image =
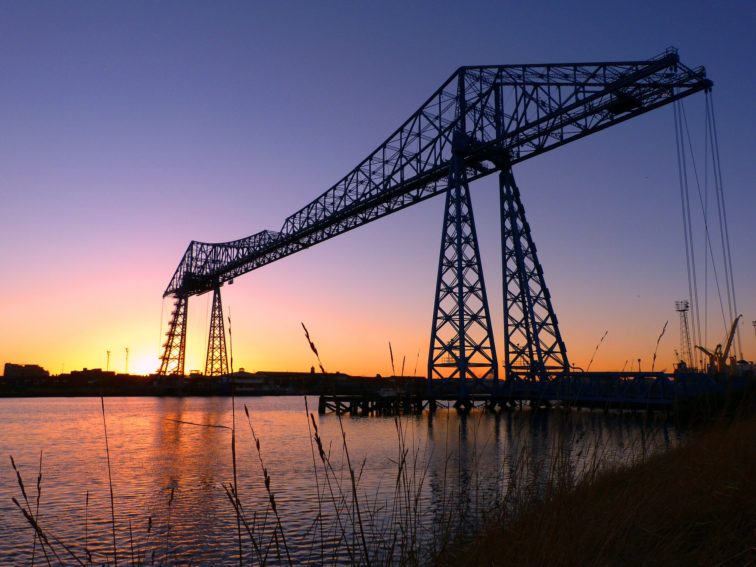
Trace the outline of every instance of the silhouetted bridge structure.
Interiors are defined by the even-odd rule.
[[[356,415],[393,415],[434,410],[442,404],[464,412],[477,407],[496,411],[513,409],[524,404],[536,408],[549,408],[556,404],[568,407],[641,411],[668,411],[688,405],[692,401],[708,396],[724,394],[728,390],[739,390],[746,384],[746,379],[730,377],[723,380],[699,372],[677,377],[663,372],[584,372],[575,371],[557,376],[547,381],[512,379],[501,381],[496,385],[490,380],[479,381],[462,397],[456,384],[448,381],[439,381],[429,390],[426,378],[397,377],[393,383],[375,379],[335,388],[333,393],[320,393],[318,413],[336,413]]]
[[[331,188],[285,220],[279,230],[265,230],[248,237],[225,243],[190,242],[163,295],[175,298],[159,373],[163,375],[184,375],[188,301],[191,296],[214,292],[205,373],[210,377],[229,373],[220,289],[235,278],[338,235],[440,194],[446,196],[424,399],[450,396],[463,404],[483,396],[491,401],[521,398],[547,400],[646,400],[647,404],[669,404],[676,396],[684,395],[693,387],[667,375],[654,374],[651,388],[644,373],[585,374],[571,367],[513,171],[516,164],[711,87],[703,68],[692,69],[682,64],[675,50],[669,50],[661,56],[644,61],[460,67],[381,145]],[[503,377],[492,327],[468,183],[491,174],[498,174],[500,201],[504,308]]]

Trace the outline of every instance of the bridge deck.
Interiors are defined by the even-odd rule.
[[[343,391],[320,395],[319,413],[347,413],[355,415],[417,413],[426,410],[433,411],[440,403],[465,411],[481,406],[490,409],[508,409],[527,404],[538,407],[559,404],[573,407],[635,409],[669,411],[682,402],[689,402],[710,396],[723,394],[728,390],[743,390],[749,381],[746,377],[715,377],[698,373],[678,376],[661,373],[580,373],[562,374],[547,381],[519,380],[501,381],[495,384],[491,381],[467,381],[464,388],[459,380],[434,381],[430,386],[426,380],[406,380],[391,387],[380,381],[371,386],[364,385],[357,391]]]

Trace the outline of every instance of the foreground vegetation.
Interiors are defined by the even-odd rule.
[[[746,565],[754,563],[756,538],[756,490],[752,481],[756,472],[756,417],[751,413],[734,420],[719,420],[688,436],[685,444],[662,455],[632,446],[623,448],[632,457],[619,463],[607,455],[608,440],[587,441],[569,425],[575,414],[568,410],[554,411],[565,421],[544,452],[535,454],[526,443],[507,460],[502,471],[492,471],[479,465],[487,447],[472,445],[466,484],[459,484],[456,457],[449,450],[443,455],[439,494],[442,501],[430,502],[422,496],[427,493],[428,461],[425,449],[415,446],[403,419],[395,419],[397,443],[390,497],[385,498],[361,483],[366,460],[350,458],[347,436],[340,419],[337,439],[322,439],[315,416],[305,409],[310,436],[312,485],[317,488],[317,512],[303,535],[283,521],[276,490],[286,490],[265,463],[266,445],[256,434],[247,406],[234,419],[231,426],[178,422],[188,427],[211,427],[228,436],[233,475],[220,488],[219,497],[225,497],[235,517],[237,550],[218,550],[222,557],[239,564],[301,564],[506,565]],[[110,564],[153,565],[192,564],[194,560],[171,541],[171,506],[175,505],[173,488],[168,497],[166,518],[147,516],[142,527],[129,523],[127,532],[118,528],[118,512],[110,480],[110,522],[98,523],[95,534],[90,532],[85,513],[84,537],[62,542],[43,515],[41,456],[36,485],[24,482],[16,469],[20,496],[14,503],[29,525],[31,556],[50,564]],[[237,458],[239,450],[251,450],[256,458],[263,500],[241,498],[237,486]],[[501,493],[479,493],[480,482],[493,474],[501,474]],[[105,402],[101,399],[104,450],[109,458]],[[239,429],[249,431],[253,446],[237,446]]]
[[[608,566],[612,565],[709,566],[756,565],[756,416],[752,414],[729,422],[719,422],[694,435],[682,446],[651,457],[626,469],[600,473],[574,487],[554,485],[541,502],[532,503],[513,517],[500,517],[471,543],[459,547],[439,558],[439,565],[491,565]]]

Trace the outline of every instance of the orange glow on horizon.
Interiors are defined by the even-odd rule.
[[[340,325],[327,315],[322,321],[312,312],[306,322],[326,371],[368,376],[392,374],[388,343],[392,343],[395,371],[399,375],[404,359],[404,375],[426,376],[428,348],[423,321],[406,320],[396,329],[367,324]],[[6,346],[2,361],[20,364],[38,364],[54,374],[89,368],[107,368],[107,350],[111,350],[109,369],[123,374],[126,367],[125,345],[129,345],[128,369],[130,374],[147,375],[156,372],[159,367],[161,350],[158,345],[156,326],[135,323],[116,326],[117,331],[109,334],[103,330],[86,337],[78,333],[65,334],[41,354],[29,348],[19,348],[12,353]],[[233,367],[251,372],[263,370],[305,372],[318,365],[301,329],[299,318],[289,313],[258,327],[246,321],[241,309],[235,309],[233,344],[228,343],[229,357],[233,348]],[[616,329],[612,329],[596,353],[590,369],[595,371],[604,370],[637,369],[640,357],[642,371],[651,370],[652,359],[656,336],[644,337],[644,342],[630,341],[633,331],[631,327],[625,330],[627,336],[619,337]],[[197,319],[203,319],[201,298],[194,317],[190,316],[185,366],[185,372],[204,371],[206,351],[206,331]],[[570,362],[575,366],[586,370],[602,333],[597,332],[567,333],[563,332]],[[675,361],[674,350],[678,348],[676,333],[668,330],[659,347],[655,369],[671,372]],[[496,332],[498,357],[502,364],[501,341]],[[162,334],[167,330],[167,323],[163,323]]]
[[[306,324],[327,371],[369,376],[392,374],[388,343],[393,345],[395,371],[399,374],[404,357],[406,375],[426,376],[430,321],[432,308],[431,275],[413,289],[405,290],[400,279],[381,279],[382,286],[363,292],[373,280],[382,278],[380,265],[387,260],[377,257],[371,273],[368,260],[351,271],[315,271],[312,266],[323,262],[309,250],[310,261],[288,261],[250,275],[223,289],[224,307],[232,309],[233,369],[307,372],[318,364],[307,343],[300,322]],[[16,326],[0,328],[0,363],[38,364],[53,374],[107,366],[107,350],[111,351],[109,370],[125,372],[125,347],[129,348],[129,373],[146,375],[157,372],[173,301],[162,300],[162,309],[155,291],[165,284],[164,269],[115,281],[107,264],[92,276],[104,282],[94,289],[71,281],[48,294],[20,291],[4,309],[5,321],[13,320]],[[663,300],[649,300],[637,310],[612,311],[612,301],[596,293],[589,296],[558,281],[555,304],[570,363],[585,370],[603,333],[609,331],[595,356],[591,370],[637,369],[650,370],[656,341],[665,319],[670,322],[659,346],[655,369],[672,371],[679,342],[676,315]],[[211,294],[190,298],[185,371],[204,370]],[[502,364],[502,320],[500,298],[490,295],[498,358]],[[431,273],[435,258],[426,259],[423,270]],[[663,313],[650,323],[646,315],[653,310]],[[498,282],[488,282],[489,290],[497,289]],[[365,303],[369,293],[372,303]]]

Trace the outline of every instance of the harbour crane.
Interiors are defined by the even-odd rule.
[[[716,346],[713,352],[702,346],[696,344],[696,348],[705,354],[709,358],[708,369],[709,373],[714,373],[721,374],[729,371],[734,368],[734,357],[732,363],[729,359],[729,354],[732,346],[738,323],[742,315],[738,315],[732,323],[723,347],[721,343]]]

